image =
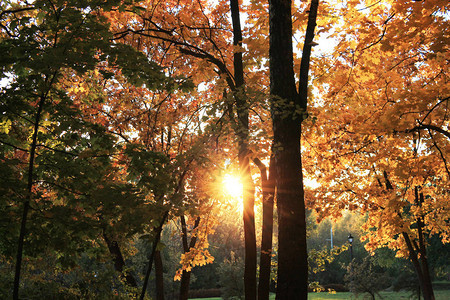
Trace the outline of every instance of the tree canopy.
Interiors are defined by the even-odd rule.
[[[181,281],[179,297],[187,300],[192,269],[215,261],[208,243],[227,208],[242,200],[242,213],[244,242],[244,290],[246,299],[268,299],[270,281],[277,282],[277,300],[308,296],[308,211],[314,211],[318,221],[351,213],[366,216],[362,241],[369,252],[386,246],[413,263],[425,298],[434,300],[427,247],[437,242],[450,243],[449,213],[450,145],[449,112],[449,14],[447,1],[349,1],[343,2],[295,1],[224,1],[39,0],[35,1],[3,1],[0,5],[0,250],[0,266],[7,282],[0,294],[17,299],[41,284],[43,296],[95,297],[96,293],[106,293],[107,297],[145,297],[154,262],[156,280],[162,280],[161,256],[173,246],[165,245],[168,236],[180,237],[173,279]],[[233,176],[241,180],[239,200],[223,192],[224,177]],[[111,288],[87,286],[100,275]],[[223,266],[233,271],[239,259],[231,255]],[[257,251],[261,254],[259,288],[257,278]],[[277,280],[271,274],[271,265],[276,264]]]

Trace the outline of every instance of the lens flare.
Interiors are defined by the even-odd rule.
[[[224,190],[224,194],[229,197],[236,201],[237,201],[241,200],[242,196],[243,185],[240,181],[239,177],[236,176],[231,174],[226,174],[224,177],[222,182]]]

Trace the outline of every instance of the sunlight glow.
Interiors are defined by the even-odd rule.
[[[231,174],[226,174],[224,177],[222,182],[225,195],[231,198],[235,201],[240,201],[242,198],[242,194],[243,186],[241,182],[240,181],[239,177],[236,176]]]

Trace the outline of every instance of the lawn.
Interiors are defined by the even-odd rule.
[[[309,293],[308,299],[315,300],[343,299],[359,299],[364,300],[362,299],[366,299],[361,295],[357,298],[352,294],[347,292],[340,292],[335,294],[325,293]],[[382,299],[391,300],[405,300],[410,299],[410,293],[406,292],[380,292]],[[450,290],[434,290],[436,300],[446,300],[450,299]],[[193,298],[192,300],[220,300],[223,298]],[[275,300],[275,294],[271,294],[270,300]],[[375,299],[380,299],[377,295]]]
[[[347,292],[341,292],[336,294],[324,293],[310,293],[308,299],[318,300],[339,299],[368,299],[361,295],[357,298],[351,293]],[[406,292],[380,292],[381,298],[376,295],[376,299],[400,300],[413,299],[410,297],[412,293]],[[436,300],[445,300],[450,299],[450,290],[434,290]]]

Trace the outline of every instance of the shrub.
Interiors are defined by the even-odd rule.
[[[325,284],[327,285],[323,285],[323,287],[325,290],[326,291],[332,290],[336,292],[348,292],[349,290],[345,285],[341,284]]]
[[[235,258],[234,252],[231,252],[231,256],[230,260],[225,260],[220,266],[219,277],[220,275],[220,283],[222,287],[222,298],[226,300],[230,299],[244,299],[244,286],[243,282],[244,272],[244,264],[242,258]]]
[[[388,275],[379,267],[375,266],[372,262],[371,257],[367,257],[360,263],[356,262],[355,260],[348,266],[347,273],[344,278],[351,292],[357,296],[360,294],[364,294],[366,293],[370,295],[371,299],[375,299],[375,294],[378,294],[378,292],[390,286],[390,279]]]
[[[421,293],[420,289],[420,285],[417,276],[414,272],[410,271],[405,271],[401,273],[393,280],[393,290],[396,291],[404,290],[409,291],[413,294],[411,295],[420,298]]]

